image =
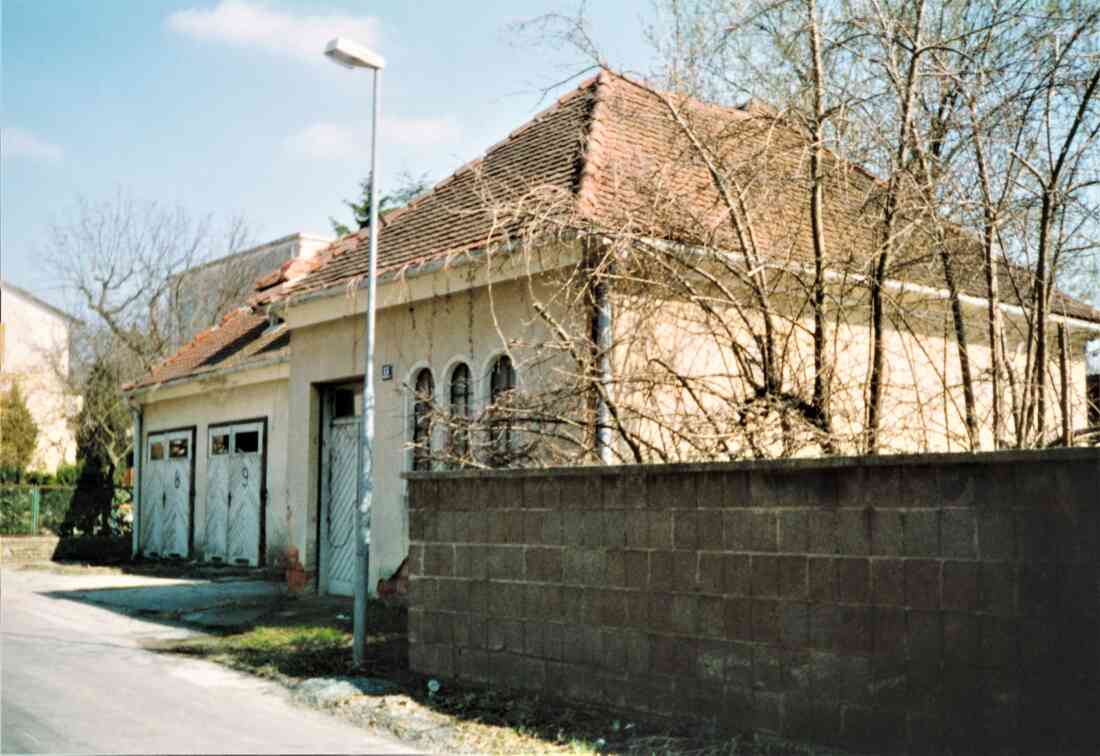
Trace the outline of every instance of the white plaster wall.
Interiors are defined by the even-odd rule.
[[[526,302],[527,282],[509,282],[458,291],[463,285],[462,275],[433,276],[439,288],[431,298],[400,283],[389,284],[379,298],[386,306],[378,312],[376,370],[375,488],[372,509],[369,587],[373,593],[380,578],[388,578],[400,565],[408,550],[408,528],[404,481],[399,476],[411,466],[411,456],[405,447],[410,438],[410,393],[407,386],[414,371],[429,366],[435,379],[437,401],[445,401],[449,371],[460,360],[468,363],[475,382],[475,411],[488,400],[487,370],[506,340],[522,337],[537,341],[542,330]],[[362,378],[364,318],[351,298],[339,297],[328,306],[346,315],[338,320],[293,330],[290,384],[290,419],[288,498],[292,505],[292,540],[309,569],[317,569],[318,469],[321,385]],[[513,352],[520,384],[525,381],[523,349]],[[393,380],[381,381],[382,366],[392,365]]]
[[[267,418],[266,517],[266,564],[281,565],[286,554],[291,513],[287,496],[287,456],[288,424],[287,382],[282,379],[255,384],[235,385],[230,382],[209,381],[203,384],[201,393],[177,398],[159,399],[154,395],[144,400],[144,431],[146,435],[159,431],[195,425],[194,536],[194,558],[203,559],[205,555],[206,478],[208,445],[208,427],[212,424],[260,418]]]
[[[69,367],[69,321],[55,312],[5,286],[2,290],[3,353],[0,357],[0,391],[6,392],[14,381],[18,381],[29,409],[39,429],[37,448],[30,467],[42,471],[54,471],[59,464],[75,462],[75,440],[70,424],[80,406],[77,398],[69,394],[65,381]]]

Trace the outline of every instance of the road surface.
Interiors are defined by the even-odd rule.
[[[64,575],[6,568],[0,574],[0,753],[24,753],[408,753],[415,750],[390,738],[355,727],[327,714],[295,706],[284,688],[209,662],[143,650],[141,641],[189,637],[190,632],[74,600],[47,595],[52,592],[167,582],[154,579],[109,575]]]

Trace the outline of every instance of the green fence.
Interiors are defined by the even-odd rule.
[[[0,534],[9,535],[59,534],[71,511],[79,511],[83,496],[97,497],[108,496],[112,501],[110,521],[110,530],[117,535],[129,527],[130,515],[130,490],[124,488],[102,491],[71,486],[0,485]]]

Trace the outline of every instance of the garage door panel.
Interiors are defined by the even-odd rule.
[[[264,450],[266,441],[264,423],[252,421],[221,426],[210,430],[207,493],[207,512],[206,525],[208,558],[244,565],[258,566],[261,559],[263,516],[262,507]]]

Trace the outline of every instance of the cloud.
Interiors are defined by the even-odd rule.
[[[12,127],[5,127],[0,133],[0,154],[5,159],[19,157],[50,162],[59,162],[63,156],[63,152],[60,147],[44,140],[25,130]]]
[[[360,125],[319,122],[310,125],[285,139],[285,147],[292,154],[313,159],[341,159],[364,156],[368,152],[370,135],[369,124]],[[453,117],[437,118],[383,118],[380,131],[380,146],[425,147],[456,142],[461,130]]]
[[[191,8],[172,12],[167,19],[167,25],[170,30],[199,40],[219,42],[243,48],[260,49],[268,52],[320,62],[324,46],[332,37],[341,36],[369,45],[376,42],[378,21],[374,17],[332,13],[296,13],[280,10],[261,3],[244,0],[221,0],[213,9]]]

